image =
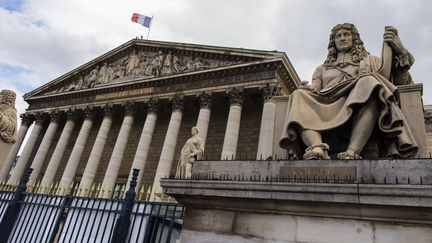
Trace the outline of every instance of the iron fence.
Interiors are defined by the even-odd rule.
[[[105,243],[128,242],[132,243],[155,242],[174,243],[179,238],[184,214],[184,207],[176,202],[135,200],[136,195],[134,190],[137,172],[127,193],[121,192],[119,198],[110,198],[86,197],[75,195],[53,195],[38,193],[40,189],[31,188],[27,191],[25,178],[19,187],[0,186],[0,242],[21,243],[70,243],[80,242]],[[91,195],[98,195],[94,191]]]

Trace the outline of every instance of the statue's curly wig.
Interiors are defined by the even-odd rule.
[[[342,24],[338,24],[331,30],[329,43],[328,48],[328,54],[326,59],[324,62],[323,66],[326,68],[332,67],[336,61],[337,57],[337,51],[335,41],[335,36],[337,32],[341,29],[347,29],[352,33],[353,45],[349,53],[352,55],[352,61],[355,63],[359,63],[363,58],[369,54],[365,49],[364,45],[356,28],[353,24],[347,23]]]
[[[9,105],[10,106],[14,106],[15,104],[16,97],[16,93],[14,91],[6,89],[5,89],[0,92],[1,102],[3,104]]]

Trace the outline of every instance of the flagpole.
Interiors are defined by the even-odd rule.
[[[148,41],[150,31],[151,29],[152,23],[154,19],[154,17],[152,14],[152,19],[150,23],[148,32],[146,40],[147,39]]]

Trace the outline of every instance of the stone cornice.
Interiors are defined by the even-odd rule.
[[[135,50],[139,49],[144,50],[161,50],[168,51],[179,54],[191,54],[206,58],[216,58],[226,60],[242,60],[245,62],[269,59],[280,59],[285,70],[293,79],[294,83],[299,83],[298,77],[285,53],[274,51],[268,51],[252,50],[240,48],[232,48],[201,45],[179,43],[171,42],[153,41],[134,39],[90,61],[46,84],[24,95],[25,100],[29,99],[50,87],[58,87],[66,80],[77,74],[89,73],[94,66],[103,64],[103,63],[128,54],[131,50]]]
[[[220,68],[199,71],[183,74],[173,75],[166,77],[161,77],[149,79],[138,79],[123,83],[119,83],[106,86],[101,86],[84,90],[73,91],[66,93],[54,94],[37,97],[26,98],[26,100],[30,105],[30,110],[33,110],[33,105],[40,103],[49,103],[66,100],[78,100],[87,97],[94,97],[98,95],[103,96],[110,93],[150,88],[157,93],[159,87],[173,85],[179,85],[185,90],[189,89],[188,85],[199,85],[199,80],[213,80],[211,86],[213,87],[223,85],[238,83],[244,85],[254,81],[275,78],[275,72],[281,72],[277,70],[281,65],[281,59],[274,59],[272,60],[267,60],[251,63],[241,64]],[[289,94],[295,87],[288,79],[282,86]],[[235,75],[245,75],[245,79],[235,81]],[[264,77],[257,73],[268,72],[268,77]],[[165,91],[171,92],[169,89]]]

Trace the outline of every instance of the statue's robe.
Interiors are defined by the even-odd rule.
[[[323,132],[331,131],[348,123],[356,110],[370,99],[375,99],[379,105],[379,117],[376,126],[381,134],[382,142],[385,151],[380,154],[384,157],[413,157],[417,152],[418,148],[411,132],[398,105],[397,87],[393,83],[377,73],[381,65],[381,58],[368,55],[358,64],[352,62],[350,56],[346,54],[337,60],[333,66],[327,68],[322,65],[315,70],[312,81],[313,91],[305,89],[299,89],[292,93],[289,99],[284,128],[280,142],[281,148],[287,148],[294,142],[299,142],[302,129],[308,129]],[[392,68],[393,82],[398,83],[407,83],[412,82],[407,70],[415,60],[409,53],[403,57],[396,57]]]

